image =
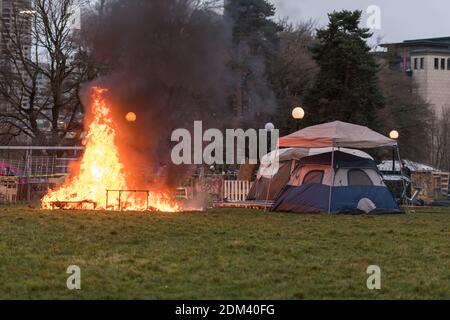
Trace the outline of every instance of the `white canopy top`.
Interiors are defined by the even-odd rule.
[[[369,148],[374,148],[397,145],[397,141],[394,140],[380,134],[366,127],[349,123],[338,121],[312,126],[283,137],[279,141],[279,147],[286,147],[309,148],[339,147],[356,148],[362,149]]]

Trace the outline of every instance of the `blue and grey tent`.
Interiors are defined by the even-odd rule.
[[[303,158],[292,173],[289,181],[276,198],[272,210],[277,211],[300,212],[319,212],[338,213],[361,212],[373,213],[382,212],[401,212],[390,191],[386,186],[373,160],[343,153],[335,150],[341,148],[348,148],[367,149],[383,147],[391,147],[398,150],[397,142],[366,127],[338,121],[328,123],[309,127],[279,139],[278,147],[311,148],[322,148],[331,147],[333,151],[325,154]]]
[[[274,150],[263,157],[254,182],[247,196],[246,200],[253,201],[269,201],[273,202],[281,191],[283,187],[287,185],[291,177],[292,173],[297,165],[299,160],[305,157],[326,153],[337,150],[337,148],[316,148],[312,149],[302,148],[287,148]],[[359,150],[344,148],[339,148],[339,151],[346,153],[355,155],[363,158],[374,159],[368,154]]]
[[[272,207],[272,211],[295,212],[319,212],[342,213],[356,213],[360,212],[373,213],[392,213],[401,212],[391,192],[385,185],[374,160],[360,157],[339,151],[335,151],[333,156],[333,152],[311,156],[300,159],[287,185],[283,187]]]

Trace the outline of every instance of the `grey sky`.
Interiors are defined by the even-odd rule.
[[[398,42],[409,39],[433,37],[450,36],[450,20],[449,16],[450,8],[450,0],[429,0],[425,1],[421,0],[270,0],[276,5],[279,17],[289,17],[290,21],[294,22],[311,19],[317,19],[319,26],[324,26],[327,22],[327,13],[334,10],[349,9],[353,10],[358,9],[365,11],[371,5],[376,5],[380,7],[381,11],[381,30],[375,32],[375,36],[381,36],[384,42]]]

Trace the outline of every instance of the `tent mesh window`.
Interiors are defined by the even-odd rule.
[[[303,183],[303,184],[307,184],[312,183],[322,184],[324,173],[324,171],[320,170],[314,170],[309,172],[304,176]]]
[[[370,178],[367,174],[367,173],[362,170],[358,169],[352,169],[348,171],[348,185],[351,186],[372,186],[373,184]]]

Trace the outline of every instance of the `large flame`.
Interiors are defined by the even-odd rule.
[[[107,103],[104,97],[105,89],[94,87],[92,91],[93,102],[92,107],[93,118],[88,127],[88,132],[83,141],[85,148],[84,154],[80,161],[79,170],[70,176],[62,186],[55,190],[49,190],[40,202],[43,209],[52,209],[60,207],[75,209],[89,207],[100,209],[117,210],[119,207],[124,210],[145,210],[149,209],[170,212],[179,210],[177,203],[171,200],[169,196],[163,192],[159,193],[152,192],[148,193],[143,192],[137,193],[126,191],[121,193],[119,202],[119,191],[113,191],[108,194],[108,206],[106,206],[107,196],[106,190],[129,190],[124,172],[124,168],[119,158],[119,152],[115,142],[116,133]]]

